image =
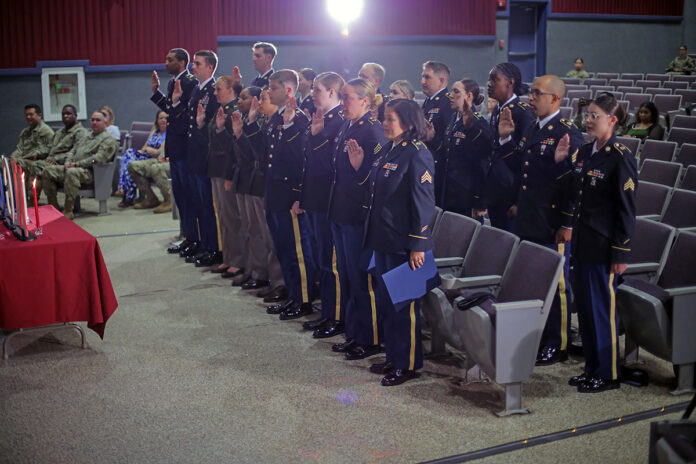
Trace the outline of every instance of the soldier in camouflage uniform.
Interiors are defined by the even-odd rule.
[[[118,148],[118,142],[106,131],[107,117],[103,112],[95,111],[92,115],[90,121],[92,132],[70,151],[66,153],[64,165],[48,165],[44,168],[42,176],[43,187],[46,192],[49,204],[57,207],[57,188],[59,183],[63,182],[65,195],[64,215],[72,220],[74,203],[81,185],[93,183],[94,178],[91,166],[98,164],[106,164],[112,160]]]
[[[693,59],[687,55],[687,48],[685,45],[681,45],[679,51],[679,55],[670,62],[666,68],[666,73],[674,75],[690,75],[694,70],[695,65]]]
[[[27,173],[26,178],[26,183],[30,198],[32,190],[31,186],[34,176],[36,176],[34,165],[36,161],[44,159],[48,156],[54,134],[53,130],[42,120],[42,115],[41,108],[36,104],[30,104],[25,106],[25,116],[28,126],[20,132],[17,146],[10,156]]]
[[[154,213],[163,213],[171,211],[171,189],[170,182],[171,174],[169,161],[166,157],[161,156],[156,159],[139,160],[131,162],[128,166],[128,172],[140,191],[144,193],[145,197],[144,201],[133,205],[137,209],[145,209],[148,205],[154,203],[150,200],[156,197],[150,186],[150,179],[152,179],[158,187],[163,195],[164,201],[154,208]]]

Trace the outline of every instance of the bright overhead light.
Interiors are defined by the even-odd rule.
[[[330,16],[345,27],[350,23],[358,19],[363,10],[364,0],[327,0],[327,9]]]

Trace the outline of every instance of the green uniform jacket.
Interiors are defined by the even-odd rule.
[[[79,145],[90,133],[83,127],[81,123],[77,122],[68,130],[64,127],[55,132],[49,156],[53,157],[59,164],[63,164],[68,152]]]
[[[688,75],[693,72],[695,67],[693,59],[687,55],[688,56],[683,57],[679,56],[672,60],[668,65],[666,69],[666,73],[667,72],[679,73]]]
[[[75,163],[77,167],[86,168],[90,167],[95,164],[106,164],[112,160],[119,146],[119,142],[115,139],[107,132],[105,131],[97,135],[91,133],[83,139],[81,143],[69,151],[66,155],[65,163]]]
[[[38,159],[43,159],[47,157],[49,153],[54,132],[45,122],[41,121],[35,128],[27,127],[20,132],[18,144],[15,150],[11,155],[12,158],[23,158],[34,153],[38,155]]]
[[[584,70],[577,71],[573,69],[566,74],[566,77],[571,78],[578,78],[583,80],[588,78],[590,77],[588,72],[583,69]]]

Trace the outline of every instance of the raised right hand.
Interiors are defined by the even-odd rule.
[[[151,84],[152,92],[155,93],[158,91],[160,83],[157,72],[154,69],[152,72],[152,79]]]
[[[256,122],[260,108],[260,102],[257,97],[253,97],[248,115],[248,121],[251,123]]]
[[[569,144],[569,134],[565,134],[559,141],[554,154],[554,160],[556,164],[568,158],[570,145]]]
[[[500,118],[498,126],[499,138],[504,139],[513,134],[515,129],[515,124],[512,118],[512,114],[510,108],[503,108],[500,114]]]
[[[347,145],[347,151],[349,156],[349,160],[354,170],[358,171],[361,166],[364,159],[364,152],[363,148],[359,145],[355,139],[350,139]]]
[[[316,135],[320,133],[324,128],[324,111],[318,108],[314,114],[311,118],[311,131],[312,135]]]
[[[233,132],[236,138],[240,138],[242,134],[243,122],[241,114],[237,111],[234,111],[231,116],[232,126]]]
[[[220,106],[216,114],[216,126],[218,130],[222,130],[224,127],[227,116],[224,112],[223,108],[224,107]]]
[[[180,100],[183,93],[180,80],[176,80],[175,82],[173,91],[172,96],[172,102],[177,104]]]

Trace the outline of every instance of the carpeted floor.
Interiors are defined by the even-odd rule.
[[[118,210],[116,198],[110,201],[111,216],[81,215],[75,221],[99,239],[120,306],[107,325],[104,342],[89,330],[89,348],[81,351],[77,333],[59,332],[41,337],[24,336],[13,339],[11,359],[0,363],[0,463],[177,463],[181,462],[296,463],[403,463],[433,460],[689,400],[668,395],[673,380],[671,366],[644,353],[645,367],[653,380],[648,388],[627,387],[596,395],[582,395],[567,385],[567,379],[581,371],[581,359],[536,370],[524,387],[524,402],[534,413],[500,419],[492,413],[502,407],[502,390],[493,383],[462,385],[461,355],[427,361],[419,379],[398,387],[380,387],[380,377],[368,372],[369,360],[348,362],[328,349],[335,340],[315,340],[300,327],[303,320],[284,322],[266,314],[260,300],[230,286],[228,281],[186,263],[163,250],[176,234],[170,231],[138,235],[132,233],[179,229],[169,215],[153,215],[150,211]],[[649,420],[488,458],[481,462],[647,462]],[[82,200],[85,210],[97,212],[92,200]]]

